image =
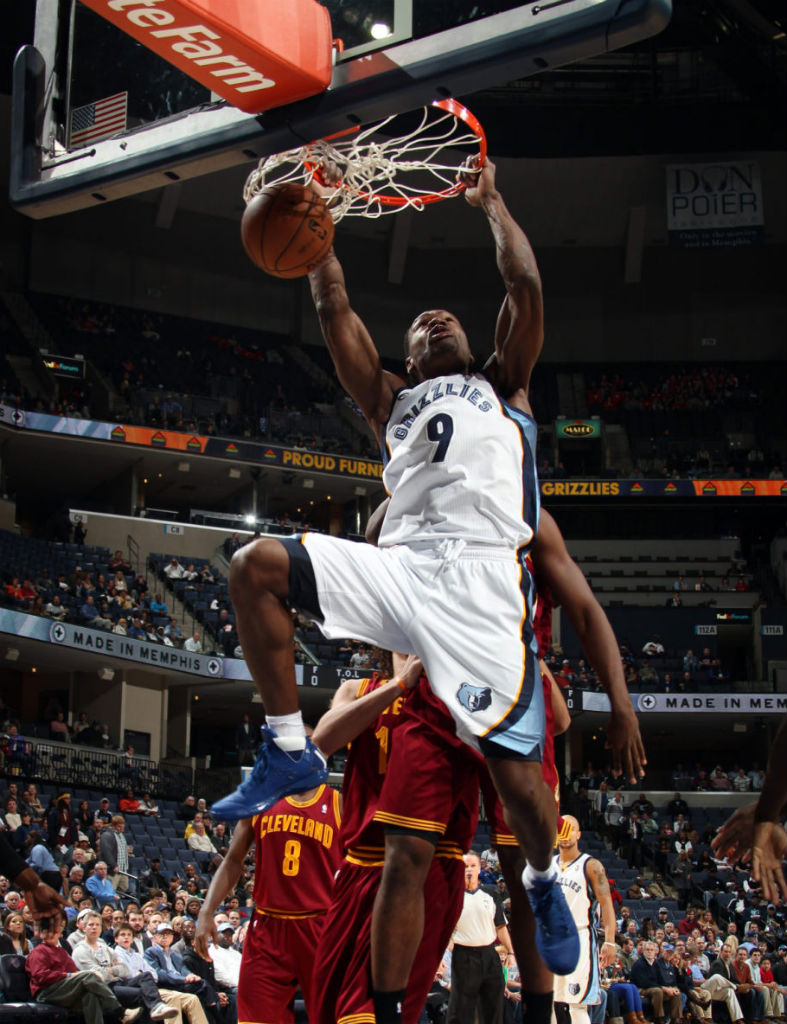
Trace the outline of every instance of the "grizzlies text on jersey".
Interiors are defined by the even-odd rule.
[[[397,392],[385,431],[383,482],[391,498],[380,537],[379,546],[457,538],[469,544],[502,544],[518,550],[530,546],[537,528],[539,505],[535,455],[537,429],[533,418],[505,402],[483,375],[452,374],[425,381]]]

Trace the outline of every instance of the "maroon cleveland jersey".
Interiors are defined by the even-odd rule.
[[[408,694],[401,693],[378,717],[371,727],[364,730],[350,745],[344,775],[343,798],[344,815],[341,833],[342,852],[350,862],[367,866],[382,864],[385,840],[383,824],[373,820],[387,772],[388,762],[392,747],[392,732],[399,725]],[[376,676],[359,681],[357,695],[359,699],[389,681]]]
[[[256,847],[255,881],[253,896],[258,912],[274,917],[302,917],[323,913],[329,905],[334,878],[341,861],[339,834],[341,823],[339,793],[323,784],[310,799],[304,801],[295,796],[284,797],[265,812],[252,818]]]

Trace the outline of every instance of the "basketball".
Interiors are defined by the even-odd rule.
[[[267,273],[280,278],[296,278],[306,275],[324,259],[333,241],[334,224],[324,200],[308,187],[300,183],[290,182],[267,186],[247,204],[241,223],[241,238],[247,254],[254,263]]]

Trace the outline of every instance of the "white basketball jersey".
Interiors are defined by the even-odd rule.
[[[490,382],[480,374],[452,374],[431,379],[397,392],[384,433],[384,483],[391,499],[379,540],[380,546],[462,538],[466,543],[504,545],[519,551],[532,543],[538,524],[539,498],[535,458],[537,430],[534,419],[502,400]]]
[[[569,975],[555,977],[554,997],[556,1002],[565,1002],[571,1005],[595,1005],[599,1000],[600,971],[595,928],[597,905],[592,887],[586,873],[587,862],[592,858],[587,854],[581,854],[567,866],[561,866],[559,856],[554,859],[558,874],[558,880],[578,931],[580,946],[580,956],[576,969]]]
[[[578,929],[592,927],[595,911],[595,901],[592,890],[586,875],[585,866],[590,857],[588,854],[581,854],[567,866],[561,866],[559,856],[556,856],[554,861],[558,872],[558,879],[573,919]]]

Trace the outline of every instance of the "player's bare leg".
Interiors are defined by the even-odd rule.
[[[580,950],[576,928],[556,879],[556,872],[551,862],[556,825],[556,808],[553,794],[543,780],[540,762],[487,758],[487,766],[504,808],[507,824],[517,840],[528,862],[523,879],[524,886],[536,920],[536,944],[542,959],[554,973],[567,974],[573,971],[579,958]]]
[[[435,852],[434,842],[416,835],[386,834],[385,863],[374,906],[371,934],[371,955],[372,983],[378,1020],[384,1020],[385,1002],[403,1002],[409,976],[424,930],[424,886]]]
[[[540,762],[508,759],[488,758],[486,762],[499,796],[504,807],[506,820],[531,866],[540,872],[550,868],[556,831],[556,810],[554,797],[542,777]]]
[[[521,974],[523,1011],[521,1024],[550,1024],[552,1013],[554,978],[539,956],[535,942],[536,930],[535,918],[522,882],[522,874],[527,863],[519,847],[500,845],[497,850],[501,869],[509,892],[511,903],[511,913],[508,927]]]
[[[251,776],[233,793],[214,804],[212,810],[217,819],[236,820],[261,812],[286,795],[315,787],[327,779],[327,766],[323,755],[307,740],[298,704],[294,662],[293,621],[285,602],[289,594],[290,554],[285,543],[265,538],[236,551],[230,566],[230,595],[236,614],[236,626],[246,662],[266,709],[266,726],[263,730],[263,738]]]
[[[284,603],[288,595],[290,559],[286,548],[277,540],[262,539],[247,545],[233,554],[229,576],[229,591],[236,618],[236,626],[245,661],[268,714],[276,716],[287,715],[298,711],[298,704],[294,657],[294,627],[291,613]]]

